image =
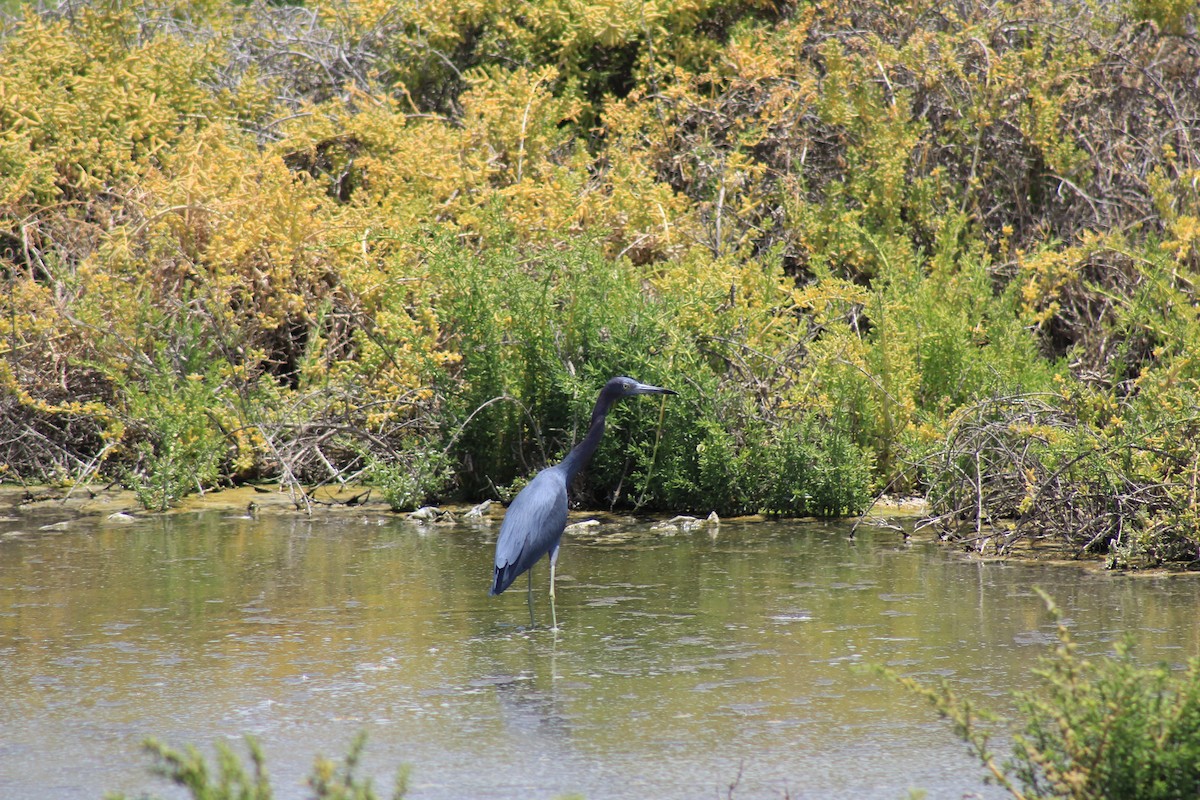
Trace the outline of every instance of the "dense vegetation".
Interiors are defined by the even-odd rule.
[[[1124,564],[1196,559],[1200,540],[1200,332],[1195,285],[1200,264],[1200,49],[1193,3],[1185,0],[885,2],[476,0],[399,4],[377,0],[311,0],[300,5],[68,0],[7,20],[0,47],[0,468],[6,481],[121,480],[157,509],[196,489],[265,478],[291,485],[372,480],[400,507],[431,498],[501,496],[576,440],[601,381],[622,372],[679,390],[679,398],[626,404],[579,492],[584,502],[698,511],[839,514],[863,508],[873,490],[926,491],[945,530],[1004,550],[1025,536],[1051,533]]]

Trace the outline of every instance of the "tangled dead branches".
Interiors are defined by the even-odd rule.
[[[1198,423],[1195,416],[1173,421],[1168,429],[1115,439],[1095,430],[1058,404],[1063,398],[1054,395],[1028,395],[989,399],[959,411],[930,468],[937,477],[929,489],[930,506],[936,513],[924,522],[940,529],[944,537],[962,542],[983,553],[990,546],[996,554],[1008,554],[1016,543],[1029,538],[1054,538],[1079,554],[1108,553],[1111,567],[1200,559],[1194,515],[1186,512],[1197,504],[1196,465],[1189,447],[1173,448],[1160,442],[1186,442]]]

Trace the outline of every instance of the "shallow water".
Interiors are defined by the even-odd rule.
[[[369,733],[365,768],[385,789],[397,764],[412,764],[413,798],[548,798],[576,791],[589,798],[717,798],[776,798],[902,798],[909,787],[925,788],[932,798],[1003,795],[980,781],[981,770],[929,708],[853,665],[884,662],[911,674],[948,676],[970,694],[1004,707],[1007,690],[1023,686],[1054,633],[1032,586],[1047,587],[1065,610],[1085,652],[1106,653],[1128,630],[1136,636],[1142,658],[1180,663],[1200,653],[1200,582],[1190,576],[1147,578],[1098,573],[1084,568],[975,561],[933,544],[906,544],[890,529],[861,528],[852,542],[843,524],[739,522],[663,537],[645,521],[616,521],[566,539],[559,563],[558,632],[529,628],[523,578],[499,599],[486,596],[496,525],[421,526],[377,511],[324,517],[268,516],[249,521],[214,512],[154,518],[130,524],[72,520],[64,530],[12,536],[48,521],[16,518],[0,526],[0,659],[0,798],[98,798],[106,791],[183,796],[149,775],[138,743],[147,736],[211,752],[212,742],[251,733],[262,741],[278,799],[301,798],[314,755],[340,756],[360,729]],[[548,623],[544,563],[534,575],[539,622]]]

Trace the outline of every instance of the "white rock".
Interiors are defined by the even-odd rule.
[[[493,501],[489,499],[482,502],[466,512],[464,516],[467,518],[481,518],[486,514]]]

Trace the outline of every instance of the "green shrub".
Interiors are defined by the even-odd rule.
[[[173,358],[160,347],[142,382],[127,386],[126,399],[129,422],[126,427],[127,445],[133,452],[123,454],[127,469],[125,481],[145,508],[162,511],[196,491],[215,487],[229,460],[230,447],[220,426],[218,416],[226,404],[222,396],[222,369],[216,362],[207,360],[203,363],[194,360],[194,353]]]
[[[376,456],[369,456],[367,469],[364,476],[367,483],[380,488],[385,500],[393,511],[412,511],[430,499],[441,496],[452,478],[451,463],[444,451],[434,448],[411,447],[402,450],[386,461]]]
[[[1016,716],[1011,719],[977,709],[971,701],[958,697],[945,681],[931,687],[880,669],[932,704],[989,770],[989,775],[1015,798],[1030,800],[1101,800],[1136,797],[1140,800],[1182,800],[1200,795],[1200,660],[1192,660],[1184,670],[1173,670],[1165,665],[1145,666],[1138,663],[1128,642],[1118,646],[1116,655],[1087,659],[1080,656],[1062,616],[1049,596],[1039,590],[1057,624],[1058,645],[1034,674],[1043,681],[1040,689],[1016,694]],[[1013,756],[1001,763],[989,745],[993,736],[1006,731],[1013,741]]]
[[[844,422],[818,416],[804,404],[781,410],[766,381],[795,381],[791,371],[778,375],[779,361],[767,358],[756,364],[744,356],[768,345],[766,335],[796,336],[794,320],[770,321],[765,326],[785,333],[753,334],[738,308],[720,313],[728,295],[655,290],[629,260],[607,258],[599,245],[585,240],[555,250],[498,245],[481,254],[441,245],[427,256],[444,278],[442,322],[462,360],[442,388],[461,435],[454,446],[468,494],[502,487],[560,458],[584,435],[598,390],[610,376],[625,374],[678,391],[679,396],[619,403],[609,415],[608,432],[584,477],[583,502],[700,511],[838,515],[863,507],[870,484],[870,455],[851,440]],[[740,369],[766,373],[762,395],[748,395],[719,353],[737,351]],[[711,303],[699,321],[714,330],[708,337],[687,336],[678,323]]]

